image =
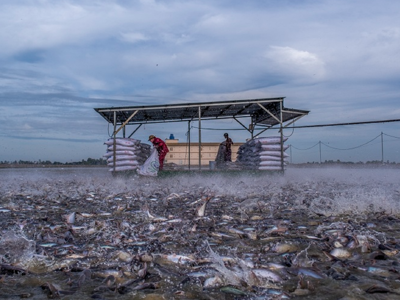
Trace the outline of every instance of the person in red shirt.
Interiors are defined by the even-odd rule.
[[[159,155],[159,169],[160,171],[163,170],[163,164],[165,157],[169,151],[169,150],[166,144],[162,139],[158,138],[153,135],[149,135],[149,140],[154,146],[156,148]]]

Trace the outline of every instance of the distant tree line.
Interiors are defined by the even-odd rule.
[[[357,162],[353,162],[336,160],[324,160],[326,161],[318,162],[312,161],[314,162],[300,163],[301,164],[331,164],[352,165],[398,165],[399,163],[394,162],[390,162],[388,159],[385,163],[380,160],[376,160],[364,162],[361,161]]]
[[[16,161],[0,161],[0,165],[44,165],[48,166],[53,165],[92,165],[90,166],[99,165],[106,165],[107,163],[106,159],[101,158],[97,159],[90,158],[86,159],[82,159],[81,161],[71,162],[66,162],[64,163],[56,161],[52,162],[48,160],[44,161],[40,160],[36,161],[28,161],[22,160]]]

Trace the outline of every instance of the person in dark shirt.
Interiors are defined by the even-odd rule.
[[[165,157],[169,151],[169,150],[166,144],[162,139],[158,138],[153,135],[149,135],[149,140],[157,150],[157,151],[159,155],[159,169],[160,171],[163,170],[163,165]]]
[[[231,146],[233,145],[233,142],[231,138],[230,139],[228,133],[224,133],[225,141],[225,159],[223,160],[231,162],[232,160],[231,158],[232,154],[232,150]]]

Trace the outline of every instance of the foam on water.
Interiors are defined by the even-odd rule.
[[[400,172],[396,169],[374,169],[332,168],[318,169],[314,168],[288,169],[284,176],[278,175],[247,176],[231,176],[222,174],[209,176],[195,175],[176,175],[169,178],[123,177],[113,178],[109,173],[102,169],[82,169],[46,169],[0,170],[0,191],[4,194],[14,194],[41,196],[56,200],[61,195],[66,195],[74,200],[83,195],[92,193],[98,196],[109,197],[128,192],[139,195],[147,194],[152,195],[159,190],[166,190],[177,193],[186,191],[195,188],[203,189],[205,193],[211,191],[217,195],[231,196],[233,201],[248,198],[261,198],[265,201],[275,202],[290,201],[295,202],[300,208],[308,208],[312,212],[333,215],[349,213],[381,212],[391,214],[400,214]],[[2,202],[2,207],[12,206],[14,204]]]
[[[23,233],[8,230],[1,233],[0,236],[0,260],[9,264],[20,264],[30,260],[33,258],[35,251],[35,242],[26,238]]]
[[[341,243],[348,248],[333,251],[336,256],[351,255],[352,263],[358,265],[358,257],[363,257],[361,267],[370,256],[368,248],[385,251],[387,256],[397,255],[398,235],[400,208],[400,172],[394,169],[308,168],[287,170],[284,176],[260,173],[243,176],[230,173],[173,175],[161,178],[132,177],[112,177],[106,168],[78,169],[38,169],[0,170],[0,224],[4,230],[0,234],[0,257],[3,263],[15,264],[35,273],[43,273],[43,279],[49,271],[100,266],[110,268],[115,267],[114,252],[128,245],[133,255],[142,253],[192,255],[211,260],[217,284],[231,284],[237,287],[252,286],[271,288],[268,270],[255,274],[253,268],[242,261],[248,254],[253,258],[251,262],[266,266],[270,263],[292,263],[288,284],[296,286],[297,273],[306,274],[314,270],[297,270],[296,268],[310,268],[317,263],[325,275],[329,275],[325,267],[336,262],[327,260],[326,255],[333,252],[326,242],[332,247]],[[168,292],[172,285],[178,286],[180,276],[173,275],[177,269],[190,271],[191,265],[174,264],[170,269],[166,265],[158,270],[162,277],[163,289]],[[203,218],[195,214],[196,208],[206,197],[211,197]],[[336,293],[344,295],[341,283],[329,277],[329,288]],[[391,270],[397,266],[386,264],[392,260],[374,262],[374,266]],[[252,239],[242,233],[247,228],[252,228],[259,238]],[[354,272],[362,284],[370,279],[351,268],[348,272]],[[326,286],[321,284],[315,299],[326,293]],[[75,222],[65,222],[65,216],[76,214]],[[182,220],[177,223],[155,222],[158,217],[163,220]],[[390,283],[397,280],[397,273],[389,274]],[[208,239],[210,246],[206,249],[199,243]],[[151,219],[145,213],[144,206],[155,217]],[[226,257],[232,258],[232,264],[224,262]],[[279,255],[287,251],[298,251],[292,254]],[[56,280],[59,272],[53,272],[52,278]],[[358,243],[355,248],[350,247],[354,242]],[[218,293],[216,289],[207,293]]]

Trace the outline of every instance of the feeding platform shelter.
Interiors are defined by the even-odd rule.
[[[289,108],[284,108],[284,97],[276,98],[264,98],[258,99],[236,100],[188,103],[161,105],[95,108],[95,111],[99,113],[107,122],[113,125],[113,138],[116,138],[118,133],[122,130],[123,137],[126,137],[126,125],[132,125],[136,127],[127,137],[131,137],[143,124],[150,124],[170,122],[188,122],[188,140],[190,146],[190,124],[194,121],[198,121],[199,167],[201,171],[201,122],[204,120],[210,120],[233,119],[236,121],[249,132],[253,139],[265,131],[272,128],[279,128],[281,137],[281,150],[283,153],[283,129],[309,113],[309,111]],[[245,126],[239,119],[250,118],[251,122],[249,126]],[[282,154],[282,170],[284,164]],[[190,149],[189,151],[189,163],[190,161]]]

